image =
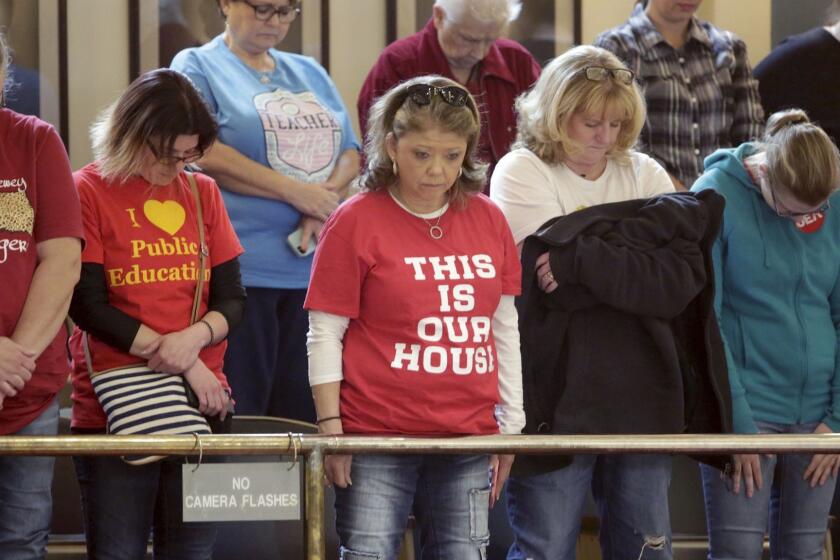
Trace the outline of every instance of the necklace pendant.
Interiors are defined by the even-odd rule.
[[[433,239],[438,240],[442,238],[444,234],[443,229],[438,225],[431,225],[429,231],[430,235]]]
[[[259,79],[260,83],[265,84],[269,84],[271,80],[269,75],[265,73],[262,73]]]

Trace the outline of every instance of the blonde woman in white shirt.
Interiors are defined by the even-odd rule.
[[[612,53],[593,46],[579,46],[568,51],[548,64],[532,90],[517,100],[519,136],[513,150],[500,160],[491,179],[491,198],[502,208],[518,245],[550,219],[592,206],[674,192],[667,172],[650,157],[632,150],[645,119],[644,102],[632,73]],[[575,456],[566,467],[531,476],[512,476],[508,484],[508,514],[516,536],[507,559],[573,559],[586,494],[591,486],[602,517],[601,540],[605,558],[616,557],[610,551],[635,551],[634,559],[645,544],[643,535],[663,535],[662,542],[657,543],[657,558],[670,558],[670,529],[667,499],[671,465],[668,456],[651,455]],[[536,262],[541,288],[548,293],[556,289],[545,252]]]

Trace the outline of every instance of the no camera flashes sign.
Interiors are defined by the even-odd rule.
[[[187,464],[182,466],[183,482],[183,518],[184,522],[232,521],[299,520],[301,516],[301,489],[299,464],[286,462],[265,463],[203,464],[195,470],[195,465]]]

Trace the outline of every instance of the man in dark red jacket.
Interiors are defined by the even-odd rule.
[[[509,149],[516,136],[515,98],[535,82],[540,72],[540,66],[528,51],[517,42],[501,38],[510,22],[517,17],[521,9],[520,0],[436,0],[432,17],[421,31],[391,44],[383,51],[364,82],[357,102],[360,125],[364,136],[367,126],[368,112],[375,99],[400,82],[418,76],[429,74],[439,74],[463,84],[475,97],[482,115],[482,130],[478,149],[480,158],[490,163],[492,168]]]

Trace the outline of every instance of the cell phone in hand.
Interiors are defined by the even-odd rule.
[[[310,237],[308,246],[306,251],[301,251],[302,233],[302,229],[298,228],[287,237],[287,241],[293,253],[300,257],[305,257],[314,252],[316,244],[316,238],[314,234]]]

